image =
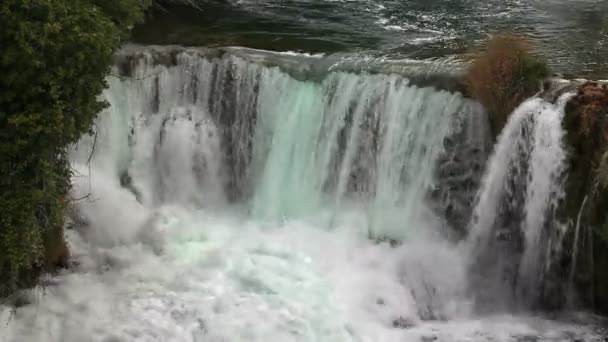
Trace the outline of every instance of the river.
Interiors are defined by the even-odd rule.
[[[18,295],[19,308],[0,308],[0,342],[244,341],[537,342],[578,341],[603,342],[608,335],[605,320],[571,306],[558,312],[543,309],[554,283],[547,276],[553,259],[543,256],[556,241],[562,227],[548,217],[561,195],[560,174],[565,170],[561,120],[569,93],[553,104],[536,97],[525,102],[513,114],[496,144],[489,131],[487,113],[479,104],[458,92],[456,79],[463,68],[459,58],[488,34],[509,29],[527,33],[557,70],[578,75],[602,75],[601,53],[606,56],[605,1],[353,1],[251,1],[200,3],[201,10],[171,4],[135,33],[136,45],[127,45],[120,51],[103,96],[110,105],[98,118],[93,132],[69,150],[74,171],[72,197],[77,199],[68,221],[67,237],[72,255],[70,268],[43,280],[44,287]],[[505,235],[508,228],[521,234],[521,245]],[[180,43],[200,46],[191,48],[173,46]]]

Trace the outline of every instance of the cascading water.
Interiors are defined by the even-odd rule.
[[[366,198],[362,211],[369,213],[370,235],[402,238],[424,208],[424,195],[433,185],[433,169],[438,155],[442,150],[442,141],[449,132],[451,124],[461,112],[471,108],[461,96],[428,88],[421,89],[397,76],[376,75],[365,77],[344,73],[333,73],[320,84],[297,81],[275,69],[263,73],[259,93],[254,159],[263,160],[260,178],[256,183],[253,210],[255,217],[275,219],[316,215],[329,205],[333,212],[342,212],[347,206],[348,195]]]
[[[145,202],[159,204],[179,200],[201,205],[201,196],[221,196],[223,184],[233,200],[252,198],[251,209],[254,217],[270,220],[326,215],[330,224],[337,214],[351,207],[366,213],[368,234],[379,237],[402,238],[427,212],[426,193],[435,186],[434,167],[443,149],[443,140],[454,131],[457,122],[480,111],[474,104],[457,93],[417,87],[401,76],[381,74],[362,76],[346,72],[333,72],[321,80],[297,80],[277,67],[266,68],[236,55],[210,60],[196,53],[183,53],[175,56],[178,64],[170,68],[153,64],[153,55],[146,55],[133,62],[131,73],[135,81],[111,80],[112,88],[120,90],[108,95],[116,104],[111,110],[112,138],[103,144],[117,149],[126,145],[131,147],[118,153],[116,171]],[[91,141],[86,141],[80,159],[88,158]],[[198,186],[210,179],[206,187]]]
[[[540,339],[561,336],[594,337],[588,329],[564,323],[557,324],[540,318],[503,316],[479,318],[471,311],[467,268],[468,249],[451,243],[446,222],[469,220],[465,208],[476,186],[487,148],[487,123],[480,106],[456,93],[420,86],[403,75],[358,73],[324,67],[324,60],[309,62],[316,57],[262,55],[242,50],[136,50],[123,56],[104,96],[111,105],[99,118],[93,136],[83,138],[73,151],[75,214],[75,228],[67,231],[75,265],[49,282],[45,297],[30,291],[26,299],[35,303],[14,311],[0,310],[2,341],[391,341],[520,340],[532,335]],[[490,240],[494,218],[480,216],[482,205],[499,205],[507,177],[496,160],[513,160],[501,139],[484,184],[474,237]],[[554,191],[554,182],[533,179],[545,169],[558,174],[557,152],[549,157],[521,142],[522,153],[529,150],[533,191],[526,192],[526,207],[544,208],[540,203]],[[554,134],[559,111],[534,99],[523,107],[547,109],[528,130],[536,135],[539,148],[551,150],[560,136]],[[515,129],[510,123],[502,139],[520,140]],[[521,123],[534,115],[520,109],[513,117]],[[382,238],[399,239],[400,244],[382,243]],[[530,213],[522,222],[542,220]],[[531,233],[527,239],[538,242],[538,235]]]
[[[480,281],[484,281],[482,300],[491,302],[491,307],[508,306],[517,303],[528,305],[537,303],[541,297],[543,276],[551,261],[548,254],[553,246],[558,245],[562,234],[558,229],[559,225],[552,217],[559,200],[563,197],[561,182],[565,168],[565,153],[562,147],[563,130],[561,125],[565,104],[572,94],[565,94],[560,97],[556,104],[546,102],[540,98],[532,98],[523,103],[510,117],[498,140],[479,193],[478,204],[475,209],[468,243],[474,246],[471,250],[474,256],[473,272],[481,274]]]

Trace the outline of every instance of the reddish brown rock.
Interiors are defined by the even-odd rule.
[[[608,176],[608,131],[608,84],[601,82],[587,81],[578,86],[576,94],[567,105],[564,123],[568,153],[568,176],[566,186],[566,199],[563,205],[563,220],[569,223],[571,229],[566,237],[564,256],[571,270],[573,259],[577,260],[575,265],[574,284],[577,300],[586,307],[592,308],[601,313],[608,314],[608,252]],[[574,227],[580,212],[581,228],[576,258],[572,257]],[[587,196],[586,206],[581,205]]]

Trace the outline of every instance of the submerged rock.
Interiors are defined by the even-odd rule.
[[[432,342],[437,340],[438,338],[437,336],[433,335],[425,335],[427,336],[422,336],[421,339],[422,342]]]
[[[398,318],[393,320],[392,325],[395,328],[403,329],[407,329],[411,328],[415,326],[414,322],[402,317],[400,317]]]

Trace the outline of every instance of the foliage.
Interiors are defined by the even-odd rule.
[[[497,135],[505,124],[510,113],[524,100],[540,90],[540,84],[543,78],[547,77],[549,73],[547,65],[541,60],[531,54],[531,44],[525,37],[510,35],[499,35],[488,40],[484,49],[474,54],[474,59],[468,71],[466,82],[470,94],[481,102],[490,114],[490,122],[493,133]]]
[[[65,149],[83,134],[89,132],[95,117],[105,104],[97,97],[106,86],[105,77],[113,60],[113,53],[134,23],[141,19],[146,2],[138,0],[2,0],[0,7],[0,124],[0,297],[8,295],[19,287],[34,285],[41,272],[50,271],[66,262],[67,250],[63,236],[63,217],[68,201],[70,171]]]

